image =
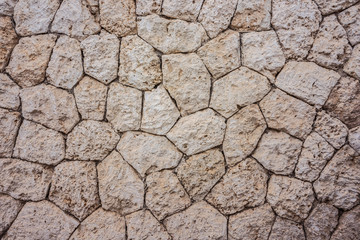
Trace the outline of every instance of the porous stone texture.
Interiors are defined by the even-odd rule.
[[[141,16],[142,15],[148,15],[153,13],[158,14],[159,14],[161,10],[162,0],[136,0],[136,14]]]
[[[14,11],[14,8],[16,4],[19,1],[17,0],[3,0],[2,2],[1,0],[0,7],[0,14],[8,16],[12,16]]]
[[[4,69],[10,57],[11,52],[13,48],[14,48],[18,41],[18,39],[14,28],[12,25],[12,21],[10,17],[2,16],[4,17],[0,17],[0,42],[1,46],[0,51],[0,71],[2,72]],[[1,6],[0,8],[0,13],[1,11]]]
[[[17,133],[20,125],[21,123],[21,117],[19,112],[11,112],[7,110],[0,108],[0,139],[1,137],[0,146],[0,157],[11,157],[16,138]]]
[[[360,17],[358,13],[360,12],[360,4],[357,4],[345,10],[338,14],[338,19],[339,21],[345,29],[346,30],[349,42],[353,45],[360,43]]]
[[[349,131],[349,135],[348,139],[349,143],[350,146],[359,153],[360,153],[360,126],[355,128],[354,128]]]
[[[5,74],[0,73],[0,107],[13,110],[17,110],[19,108],[20,104],[20,100],[19,96],[20,92],[20,87],[16,84]]]
[[[0,194],[0,217],[1,221],[0,226],[0,235],[1,235],[9,228],[11,224],[16,218],[23,205],[20,201],[13,198],[9,196],[4,194]]]
[[[202,4],[204,0],[163,0],[162,7],[162,14],[169,17],[173,18],[177,18],[188,21],[192,21],[196,20],[202,6]]]
[[[356,3],[359,0],[313,0],[316,2],[320,9],[323,15],[327,15],[347,8],[352,5]]]
[[[348,239],[356,239],[360,238],[360,230],[359,232],[360,226],[359,222],[360,216],[360,206],[358,206],[353,209],[347,212],[343,213],[339,220],[339,224],[337,228],[333,234],[331,239],[335,240]]]
[[[360,71],[358,67],[360,63],[360,43],[353,48],[352,54],[350,57],[349,61],[344,65],[344,69],[343,70],[348,74],[355,78],[360,79]]]
[[[276,217],[276,219],[274,225],[273,225],[271,233],[268,239],[271,240],[283,239],[284,240],[294,240],[292,239],[301,240],[305,240],[305,234],[302,225],[298,223],[279,217]]]

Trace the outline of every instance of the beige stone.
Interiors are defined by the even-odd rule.
[[[349,131],[349,138],[348,136],[349,145],[360,154],[360,126],[354,128]]]
[[[272,229],[271,233],[268,239],[271,240],[276,240],[280,239],[285,240],[305,240],[305,234],[302,225],[289,220],[278,217],[277,217],[273,226]]]
[[[348,74],[355,78],[360,79],[360,71],[358,66],[360,65],[360,43],[353,48],[352,54],[348,62],[345,63],[343,70]]]
[[[142,208],[144,203],[144,185],[143,183],[136,173],[122,157],[118,152],[114,151],[97,166],[98,172],[99,186],[99,190],[102,206],[104,209],[118,212],[123,215],[131,213]]]
[[[20,104],[20,100],[19,96],[20,92],[20,87],[16,84],[5,74],[0,73],[0,106],[1,108],[5,108],[13,110],[17,110],[19,108]]]
[[[1,218],[0,227],[0,235],[1,235],[9,228],[11,224],[16,218],[23,205],[21,201],[14,199],[13,198],[9,196],[4,194],[0,194],[0,220]]]
[[[360,43],[360,17],[358,13],[360,12],[360,3],[349,8],[338,14],[338,19],[339,21],[345,29],[346,30],[349,41],[352,45],[356,45],[356,44]]]
[[[210,106],[227,118],[231,116],[238,111],[238,109],[245,106],[259,101],[269,92],[271,88],[267,78],[254,71],[251,70],[245,67],[241,67],[218,80],[213,84],[213,90],[211,98]]]
[[[0,14],[8,16],[12,16],[14,11],[14,8],[16,4],[19,1],[17,0],[4,0],[0,2]]]
[[[142,15],[146,15],[154,13],[156,14],[160,14],[162,2],[162,0],[136,0],[136,14],[141,16]]]
[[[143,177],[148,174],[159,170],[173,168],[177,166],[181,159],[182,155],[170,141],[164,137],[152,135],[147,133],[137,132],[127,132],[122,135],[120,142],[119,142],[117,149],[128,163]]]
[[[333,240],[354,239],[359,239],[360,237],[360,220],[360,206],[358,206],[353,209],[347,212],[343,213],[339,220],[339,224],[337,228],[333,234],[331,239]]]
[[[44,81],[46,68],[50,59],[50,56],[56,40],[56,36],[51,34],[47,34],[45,35],[38,35],[29,37],[21,38],[18,45],[16,45],[12,52],[10,60],[6,70],[10,75],[15,82],[22,87],[28,87],[36,85]]]
[[[169,17],[174,18],[176,18],[188,21],[194,21],[196,20],[198,16],[204,0],[163,0],[162,7],[162,14]]]
[[[18,40],[15,30],[12,24],[12,21],[10,17],[2,16],[4,17],[0,17],[0,46],[1,44],[0,53],[0,71],[2,72],[7,64],[10,57],[11,52],[15,46],[17,44]],[[1,12],[1,2],[0,4],[0,14]]]
[[[327,15],[337,11],[342,10],[356,3],[359,0],[315,0],[315,1],[319,7],[323,15]]]
[[[0,140],[1,138],[0,145],[0,157],[11,157],[16,138],[17,133],[21,122],[21,116],[19,112],[11,112],[7,110],[0,108]]]

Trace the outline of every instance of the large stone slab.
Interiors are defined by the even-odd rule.
[[[358,13],[360,12],[360,4],[357,4],[345,10],[338,14],[338,19],[339,21],[345,29],[346,30],[349,42],[353,45],[360,43],[360,17]]]
[[[2,72],[7,64],[11,53],[16,44],[17,44],[18,40],[14,27],[12,25],[12,21],[10,17],[7,17],[3,16],[1,17],[0,18],[0,43],[2,47],[0,49],[0,71]]]
[[[276,220],[272,228],[271,234],[270,235],[268,239],[271,240],[285,239],[289,240],[293,239],[300,240],[306,240],[305,235],[302,224],[297,223],[280,217],[276,217]]]
[[[177,18],[188,21],[194,21],[196,20],[198,16],[204,0],[163,0],[162,5],[162,14],[169,17],[173,18]]]

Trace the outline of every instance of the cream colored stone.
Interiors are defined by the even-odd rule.
[[[16,218],[19,212],[23,206],[22,202],[4,194],[0,194],[0,220],[1,218],[0,227],[0,235],[2,235],[9,228],[11,224]]]
[[[136,14],[141,16],[142,15],[146,15],[154,13],[156,14],[160,14],[162,2],[162,0],[136,0]]]
[[[19,1],[17,0],[4,0],[0,2],[0,14],[8,16],[12,16],[14,11],[14,8],[16,4]]]
[[[7,64],[10,57],[10,55],[13,49],[17,43],[18,42],[18,38],[16,34],[15,30],[12,24],[12,21],[10,17],[3,16],[1,17],[0,18],[0,43],[1,47],[0,50],[0,71],[2,72]],[[0,14],[1,12],[1,2],[0,4]]]
[[[349,8],[338,14],[338,19],[339,21],[345,29],[346,30],[349,41],[352,45],[356,45],[356,44],[360,43],[360,14],[359,16],[360,8],[360,3]]]
[[[20,104],[20,100],[19,96],[20,92],[20,87],[16,84],[5,74],[0,73],[0,106],[1,108],[5,108],[13,110],[17,110],[19,108]]]
[[[270,91],[271,87],[266,77],[263,76],[256,72],[249,69],[245,67],[241,67],[218,80],[213,84],[213,90],[211,98],[210,106],[227,118],[231,116],[238,111],[239,108],[259,101]]]
[[[174,18],[176,18],[188,21],[194,21],[196,20],[198,16],[204,0],[163,0],[162,7],[162,14],[169,17]]]
[[[356,3],[359,0],[315,0],[315,1],[319,7],[323,15],[327,15],[337,11],[342,10]]]
[[[360,126],[354,128],[349,131],[349,138],[348,136],[349,145],[360,154]]]
[[[336,229],[332,236],[331,240],[335,240],[354,239],[359,239],[360,237],[360,206],[358,206],[353,209],[347,212],[343,213],[339,220],[339,224]]]
[[[344,65],[344,69],[343,70],[348,74],[355,78],[360,79],[360,70],[358,66],[360,65],[360,43],[353,48],[352,54],[348,62]]]
[[[302,225],[289,220],[278,217],[277,217],[272,229],[271,233],[268,239],[271,240],[276,240],[280,239],[285,240],[305,240],[305,234]]]
[[[19,112],[11,112],[7,110],[0,108],[0,140],[1,138],[0,145],[0,157],[11,157],[16,138],[17,134],[21,121],[21,116]]]

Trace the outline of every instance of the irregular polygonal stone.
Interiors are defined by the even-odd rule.
[[[115,129],[121,132],[132,130],[138,130],[140,127],[141,119],[142,97],[142,92],[136,89],[129,87],[123,85],[116,82],[111,84],[109,88],[108,96],[107,101],[107,107],[106,116],[107,120],[111,122]]]
[[[340,10],[347,8],[357,2],[359,0],[315,0],[315,1],[319,7],[323,15],[327,15]]]
[[[207,32],[210,38],[214,38],[215,37],[229,26],[230,22],[236,8],[237,0],[204,0],[204,2],[199,15],[198,20],[203,26]]]
[[[57,88],[50,85],[41,84],[30,88],[26,88],[21,91],[20,95],[22,103],[22,113],[24,118],[30,120],[40,123],[55,130],[67,133],[76,125],[79,120],[79,115],[77,111],[74,97],[66,91]]]
[[[322,203],[316,206],[304,223],[306,235],[308,240],[325,239],[330,239],[331,235],[338,223],[338,210],[334,207],[330,205]]]
[[[77,125],[68,135],[66,142],[66,158],[70,159],[79,160],[102,160],[113,150],[120,138],[118,134],[112,128],[110,123],[91,120],[84,120]]]
[[[155,51],[153,47],[149,44],[136,35],[133,35],[122,38],[121,43],[120,59],[119,76],[119,81],[125,85],[128,85],[136,88],[140,90],[151,90],[155,85],[159,84],[162,80],[162,75],[160,65],[160,60]]]
[[[218,181],[225,173],[225,165],[224,158],[222,154],[217,148],[213,150],[209,150],[200,154],[194,155],[187,159],[181,162],[177,169],[177,176],[192,199],[197,200],[202,200],[205,196]]]
[[[204,29],[200,23],[191,22],[191,23],[185,21],[179,20],[171,20],[162,18],[155,14],[144,17],[138,18],[138,35],[143,39],[150,44],[155,48],[164,53],[192,52],[199,48],[208,38]]]
[[[312,45],[321,20],[321,14],[316,4],[311,0],[304,0],[300,1],[296,0],[274,0],[272,6],[272,18],[271,22],[276,31],[284,50],[284,52],[287,58],[296,59],[302,59],[306,57]]]
[[[359,239],[360,237],[360,206],[358,206],[353,209],[347,212],[346,212],[340,217],[339,224],[336,230],[333,234],[331,239],[333,240],[354,239]]]
[[[4,194],[0,194],[0,220],[1,218],[0,227],[0,235],[2,235],[10,226],[17,216],[23,205],[20,200],[16,200],[9,196]]]
[[[151,13],[159,14],[161,10],[161,8],[162,0],[136,0],[136,14],[142,16],[140,15],[144,15],[153,14]]]
[[[21,126],[17,137],[16,144],[14,148],[13,156],[19,158],[39,163],[50,165],[55,165],[64,159],[65,155],[65,141],[62,135],[58,132],[51,129],[46,128],[39,124],[25,120],[24,120]]]
[[[16,138],[17,133],[21,122],[21,116],[19,112],[11,112],[7,110],[3,109],[0,108],[0,140],[1,138],[0,145],[0,157],[11,157]]]
[[[227,239],[227,235],[226,218],[222,215],[215,209],[204,201],[196,203],[184,211],[173,215],[166,219],[165,219],[164,223],[168,231],[173,237],[174,240],[185,240],[189,239],[208,240],[223,240]]]
[[[269,127],[279,130],[284,131],[294,136],[304,139],[310,133],[312,129],[312,125],[316,114],[315,108],[293,97],[292,97],[277,89],[275,89],[263,99],[260,103],[260,107],[264,116]]]
[[[164,0],[162,4],[162,14],[169,17],[174,18],[176,18],[188,21],[195,21],[198,16],[204,0]]]
[[[14,222],[8,231],[5,235],[3,239],[7,240],[14,239],[36,239],[59,240],[67,240],[78,225],[78,221],[71,217],[67,215],[56,206],[48,201],[42,201],[40,202],[30,202],[26,203],[22,209]]]
[[[30,37],[21,38],[18,45],[16,45],[12,52],[10,60],[6,70],[10,75],[14,81],[22,87],[28,87],[39,84],[44,80],[46,68],[48,64],[52,50],[55,44],[56,36],[51,34],[47,35],[38,35]]]
[[[19,95],[20,91],[20,87],[16,84],[5,74],[0,73],[0,107],[15,110],[19,108],[20,104],[20,100]]]
[[[332,90],[326,103],[324,106],[325,110],[327,110],[331,116],[338,118],[350,128],[357,127],[360,123],[360,114],[358,114],[360,111],[360,83],[358,80],[348,77],[342,77]]]
[[[72,235],[71,234],[70,240],[96,240],[100,239],[105,240],[110,240],[114,239],[121,240],[125,240],[126,229],[125,226],[125,222],[124,218],[120,215],[114,212],[106,211],[100,208],[97,210],[84,220]]]
[[[247,158],[229,170],[218,184],[217,183],[205,199],[218,209],[222,214],[232,214],[242,210],[246,207],[255,207],[263,204],[265,200],[267,183],[268,177],[265,170],[253,159]]]
[[[22,36],[26,36],[48,32],[50,24],[60,4],[60,0],[19,0],[14,9],[14,20],[16,24],[16,32]]]
[[[88,37],[81,42],[81,49],[83,50],[84,58],[84,69],[85,73],[94,78],[106,84],[107,84],[114,80],[117,76],[120,44],[119,39],[114,35],[110,34],[103,30],[100,35],[93,35]]]
[[[305,234],[302,225],[298,223],[285,219],[276,216],[276,220],[272,228],[271,235],[270,233],[269,240],[276,240],[280,239],[285,240],[305,240]]]
[[[267,240],[271,230],[273,224],[275,220],[275,215],[270,205],[265,203],[264,205],[251,209],[243,211],[234,215],[231,215],[229,219],[229,240],[242,239],[248,239]]]
[[[197,51],[197,53],[203,61],[207,68],[210,72],[214,78],[218,78],[239,67],[240,65],[240,38],[239,33],[229,30],[220,34],[220,35],[214,39],[208,42]]]
[[[211,83],[210,75],[200,58],[194,52],[189,54],[182,54],[164,55],[162,58],[163,82],[164,86],[175,100],[182,115],[187,115],[207,107],[209,102]]]
[[[255,70],[263,74],[272,81],[274,81],[276,74],[281,70],[285,63],[285,58],[278,41],[276,33],[273,31],[266,31],[264,32],[256,32],[246,33],[242,35],[242,59],[243,65]]]
[[[332,89],[338,81],[340,79],[340,75],[334,71],[329,70],[321,67],[311,62],[298,62],[292,61],[287,63],[277,77],[275,82],[276,86],[280,88],[288,93],[298,97],[310,104],[313,104],[317,106],[322,106],[327,99]]]
[[[348,42],[346,30],[340,25],[335,15],[331,15],[324,18],[323,22],[321,23],[319,31],[317,34],[308,58],[309,60],[314,61],[320,65],[332,69],[336,69],[340,68],[349,57],[351,53],[352,49]]]
[[[314,126],[314,130],[318,133],[331,144],[334,148],[338,149],[340,148],[345,144],[348,133],[348,129],[347,129],[346,125],[336,118],[334,118],[329,115],[324,112],[326,111],[322,111],[317,113],[317,117]]]
[[[353,148],[359,153],[360,153],[360,126],[357,126],[359,127],[354,128],[349,131],[349,136],[348,141],[349,139],[349,145]]]
[[[236,113],[239,108],[251,104],[260,100],[269,92],[271,88],[269,83],[266,77],[245,67],[241,67],[218,80],[213,84],[213,90],[211,98],[210,106],[227,118]]]
[[[81,0],[64,0],[61,5],[55,16],[54,20],[51,27],[51,31],[53,32],[65,34],[78,39],[82,40],[88,36],[100,32],[100,26],[99,24],[89,10]]]
[[[17,0],[4,0],[0,2],[0,14],[8,16],[12,16],[14,11],[14,8],[16,4],[19,1]]]
[[[360,70],[358,66],[360,65],[360,43],[353,48],[352,54],[348,62],[344,65],[344,69],[343,70],[350,75],[358,79],[360,79]]]
[[[146,204],[153,214],[160,220],[174,213],[182,210],[191,205],[191,201],[175,174],[168,170],[164,170],[164,171],[152,173],[146,179],[147,191],[145,197]]]
[[[13,48],[14,48],[18,41],[16,33],[12,25],[12,21],[10,17],[7,17],[3,16],[5,17],[0,17],[0,42],[1,46],[0,51],[0,71],[2,72],[4,69],[10,57],[11,52]],[[0,7],[0,13],[1,11],[1,5]]]
[[[211,109],[207,109],[187,116],[180,119],[171,130],[167,133],[167,137],[183,152],[189,155],[195,154],[212,148],[216,146],[221,145],[224,136],[226,124],[224,118],[218,115]]]
[[[292,173],[296,165],[301,149],[303,142],[283,132],[279,132],[271,130],[263,135],[253,155],[265,168],[277,174],[287,175]]]
[[[360,187],[359,183],[360,179],[360,159],[359,154],[355,152],[352,148],[346,145],[339,150],[325,167],[317,181],[314,182],[314,189],[319,200],[324,202],[325,201],[335,206],[346,210],[350,209],[358,204],[360,199]]]
[[[307,181],[311,181],[311,182],[315,180],[319,177],[320,173],[326,164],[331,158],[334,152],[334,148],[327,142],[316,132],[312,132],[305,140],[303,146],[295,171],[296,177],[303,180]]]
[[[152,172],[157,171],[164,169],[173,168],[177,166],[182,156],[182,155],[171,142],[164,137],[152,135],[147,133],[135,132],[127,132],[123,134],[121,139],[116,149],[121,153],[125,160],[137,170],[142,177]]]
[[[175,104],[172,100],[167,92],[161,84],[160,86],[155,89],[151,91],[147,91],[144,93],[143,112],[142,116],[141,129],[146,132],[162,135],[167,133],[172,127],[180,116],[180,114]]]
[[[85,76],[75,88],[74,91],[75,98],[78,109],[83,119],[101,120],[104,118],[105,108],[107,93],[107,87],[103,84],[87,76]]]
[[[4,158],[0,160],[0,174],[2,179],[0,183],[0,192],[5,193],[17,199],[24,200],[38,201],[45,199],[51,180],[52,170],[39,164],[33,163],[28,162],[16,159]]]
[[[136,23],[135,4],[135,0],[124,0],[120,1],[114,0],[99,0],[100,12],[100,23],[103,28],[109,32],[116,35],[118,37],[123,37],[127,35],[136,33]]]
[[[346,30],[349,42],[353,45],[360,43],[360,17],[358,13],[360,12],[360,4],[351,7],[338,14],[338,19],[339,21],[345,29]]]
[[[144,185],[143,183],[136,173],[122,157],[118,152],[114,151],[97,166],[98,172],[99,186],[99,190],[102,206],[104,209],[118,212],[123,215],[131,213],[140,209],[143,207],[144,199]]]
[[[126,216],[127,234],[127,239],[130,240],[147,239],[168,240],[172,239],[168,233],[167,233],[165,229],[157,220],[148,210],[143,210],[136,212]]]
[[[231,166],[236,164],[245,158],[252,153],[266,128],[266,123],[260,110],[258,106],[254,104],[255,105],[250,105],[242,109],[237,113],[227,120],[227,125],[223,145],[223,149],[226,159],[227,164]]]

